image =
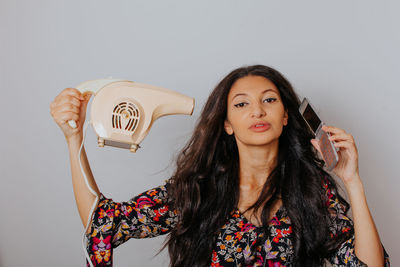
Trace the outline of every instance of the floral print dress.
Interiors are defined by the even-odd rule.
[[[126,202],[117,203],[101,194],[97,207],[92,215],[90,230],[86,235],[86,248],[92,264],[97,267],[112,266],[113,258],[113,249],[132,238],[147,238],[166,234],[177,224],[177,212],[169,209],[165,202],[167,198],[167,186],[163,185],[144,192]],[[221,228],[216,241],[212,254],[210,255],[212,267],[227,266],[266,266],[270,267],[291,266],[294,253],[291,241],[292,229],[290,219],[282,206],[271,220],[269,226],[270,234],[269,238],[263,238],[263,230],[248,221],[237,209],[231,212],[231,216]],[[332,239],[338,232],[352,231],[353,223],[345,214],[345,209],[336,196],[334,191],[329,187],[327,183],[323,183],[328,197],[327,205],[332,217],[331,235]],[[334,266],[367,266],[356,257],[354,249],[354,234],[350,239],[344,242],[332,257],[327,260]],[[385,250],[385,266],[390,266],[388,255]]]

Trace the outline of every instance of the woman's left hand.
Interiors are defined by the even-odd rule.
[[[345,184],[351,183],[354,180],[359,178],[358,161],[358,153],[353,136],[342,129],[336,127],[324,125],[322,128],[325,132],[329,132],[331,135],[330,140],[335,142],[335,147],[339,148],[338,154],[339,156],[339,160],[337,164],[333,170],[334,173],[342,179]],[[322,156],[318,140],[312,139],[311,141],[313,145],[319,152]]]

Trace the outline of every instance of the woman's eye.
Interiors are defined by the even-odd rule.
[[[245,102],[241,102],[241,103],[236,104],[233,106],[238,107],[243,107],[246,103]]]
[[[267,98],[263,101],[266,102],[271,103],[276,101],[278,99],[274,98]]]

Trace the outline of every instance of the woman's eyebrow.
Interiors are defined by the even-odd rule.
[[[245,93],[239,93],[235,95],[232,99],[232,101],[235,97],[240,96],[247,96],[247,94]],[[263,94],[269,91],[275,92],[276,94],[275,90],[271,89],[267,89],[265,90],[260,94]]]

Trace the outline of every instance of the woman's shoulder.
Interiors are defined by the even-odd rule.
[[[167,199],[168,195],[168,184],[169,186],[168,180],[165,180],[164,183],[155,187],[153,187],[139,194],[131,199],[130,201],[135,200],[147,198],[145,199],[151,199],[157,202],[163,200]]]

